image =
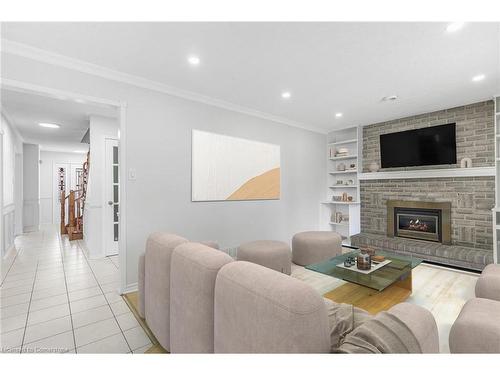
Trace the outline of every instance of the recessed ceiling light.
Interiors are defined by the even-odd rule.
[[[60,128],[60,125],[52,123],[39,123],[39,126],[47,128]]]
[[[287,91],[283,92],[282,91],[281,97],[284,99],[289,99],[291,97],[291,93]]]
[[[386,96],[382,98],[382,101],[394,101],[398,99],[398,96],[396,95],[389,95],[391,96]]]
[[[472,79],[473,82],[477,82],[482,81],[485,77],[485,75],[484,74],[481,74],[474,76]]]
[[[190,56],[189,56],[187,60],[188,60],[189,64],[194,66],[199,65],[201,60],[200,59],[198,56],[192,55]]]
[[[337,118],[339,118],[343,116],[343,114],[339,112],[340,113],[336,113],[335,116]]]
[[[465,24],[464,22],[455,22],[448,24],[447,29],[446,27],[447,32],[453,32],[457,31],[462,28]]]
[[[88,152],[84,150],[74,150],[73,152],[76,153],[85,154]]]

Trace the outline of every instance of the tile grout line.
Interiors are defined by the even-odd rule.
[[[35,276],[33,280],[32,288],[30,297],[30,301],[29,301],[27,313],[26,320],[24,328],[23,337],[21,342],[20,353],[21,354],[23,353],[23,349],[28,323],[29,318],[30,314],[30,309],[34,288],[36,282],[36,278],[38,267],[38,263],[37,261],[37,266],[35,270]]]
[[[59,230],[56,230],[57,235],[59,243],[59,247],[61,258],[62,270],[63,268],[64,281],[68,306],[71,325],[71,328],[74,346],[75,353],[77,353],[75,336],[73,320],[72,314],[71,305],[69,298],[68,286],[67,285],[66,275],[64,263],[62,238],[60,233]]]
[[[93,274],[102,293],[114,318],[116,323],[119,328],[126,343],[129,349],[129,353],[133,352],[132,351],[130,344],[129,344],[127,339],[122,328],[119,323],[113,310],[111,307],[109,302],[103,290],[99,281],[95,275],[94,271],[87,258],[86,254],[81,250],[80,244],[78,241],[77,245],[84,254],[84,258],[85,258],[91,270],[92,274]]]
[[[16,248],[16,254],[6,273],[4,278],[2,280],[0,284],[0,287],[3,286],[4,283],[15,262],[17,261],[17,258],[21,250],[21,247],[18,252]],[[15,244],[14,245],[15,247]]]

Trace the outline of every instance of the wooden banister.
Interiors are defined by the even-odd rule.
[[[82,239],[83,237],[83,216],[85,201],[87,184],[89,169],[89,162],[90,154],[87,152],[87,160],[83,165],[82,173],[78,175],[77,188],[76,190],[70,190],[69,194],[65,196],[64,181],[63,174],[61,180],[61,190],[60,194],[61,212],[61,227],[60,225],[61,234],[68,234],[69,240]]]

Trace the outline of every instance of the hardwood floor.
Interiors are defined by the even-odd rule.
[[[427,264],[422,264],[413,269],[413,291],[406,302],[413,303],[424,307],[431,311],[436,320],[439,332],[440,340],[440,353],[449,353],[448,338],[450,329],[452,325],[466,301],[474,297],[474,288],[478,275],[474,273],[470,273]],[[308,270],[302,267],[296,265],[292,265],[292,276],[304,281],[310,285],[322,295],[346,283],[340,280]]]

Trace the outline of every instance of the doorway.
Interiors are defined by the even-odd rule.
[[[113,172],[106,174],[111,181],[108,186],[112,203],[110,207],[104,199],[105,190],[101,190],[101,197],[95,196],[95,200],[88,198],[84,209],[98,216],[95,227],[87,226],[94,233],[100,232],[101,240],[91,245],[102,252],[100,256],[118,255],[120,279],[120,290],[124,291],[134,287],[127,283],[126,276],[127,265],[126,250],[126,228],[125,224],[126,218],[126,206],[121,204],[126,200],[126,185],[114,181]],[[88,113],[106,117],[109,109],[115,111],[115,117],[118,129],[118,136],[112,136],[114,142],[120,143],[115,145],[119,163],[111,161],[109,166],[112,171],[117,169],[118,175],[125,175],[125,143],[126,129],[125,125],[126,109],[126,103],[118,101],[74,93],[26,83],[14,80],[6,79],[2,81],[1,89],[18,94],[24,94],[40,98],[40,102],[46,99],[57,100],[67,103],[63,106],[90,106],[94,107]],[[80,164],[74,167],[71,164],[64,166],[67,175],[75,182],[65,180],[65,188],[77,184],[77,168],[81,168]],[[54,203],[47,207],[60,222],[60,208],[59,204],[56,211]],[[54,175],[55,163],[50,162],[50,185],[54,186]],[[97,184],[104,188],[107,181],[104,176],[95,178]],[[100,170],[99,174],[104,174],[105,164],[96,163],[92,166]],[[112,234],[107,236],[110,246],[107,246],[102,236],[105,231]],[[103,138],[98,144],[102,151],[101,157],[103,158],[105,143]],[[61,126],[57,131],[57,135],[70,127]],[[105,225],[102,221],[105,214],[111,218]],[[55,187],[48,191],[51,192],[45,196],[52,198],[54,194]],[[35,108],[53,108],[53,106],[40,106]],[[80,138],[77,143],[89,143]],[[59,202],[60,197],[56,196],[52,201]],[[47,142],[54,139],[46,138]],[[58,163],[66,162],[61,159]],[[17,167],[15,171],[22,171]],[[35,143],[42,142],[37,139]],[[3,241],[2,235],[0,241]]]

